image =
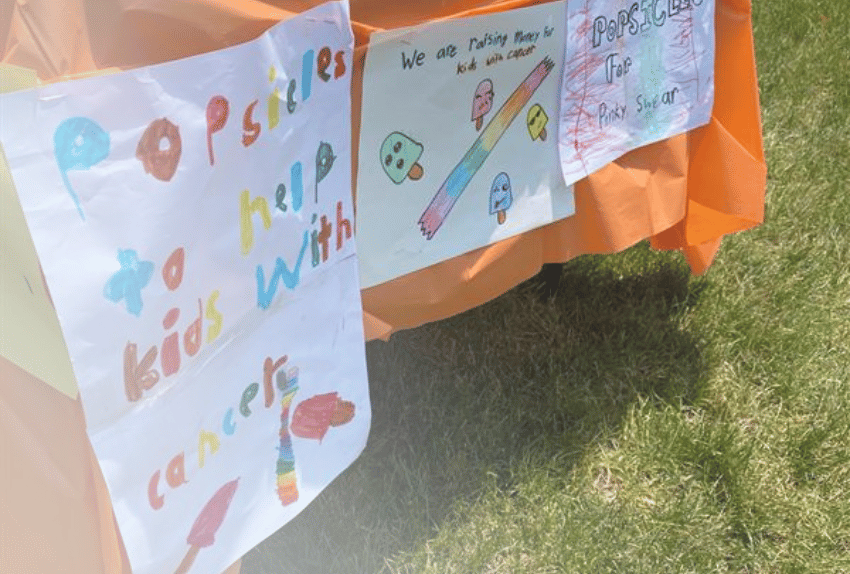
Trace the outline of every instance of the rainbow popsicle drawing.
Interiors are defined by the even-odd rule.
[[[295,502],[298,498],[297,479],[291,437],[289,431],[289,414],[292,401],[298,390],[298,368],[291,368],[285,377],[282,372],[278,372],[278,386],[282,388],[283,394],[281,401],[281,418],[279,454],[277,462],[277,492],[282,505],[286,506]]]
[[[422,233],[428,240],[432,239],[460,196],[489,155],[501,137],[549,73],[554,67],[554,61],[547,56],[537,65],[506,101],[488,124],[444,182],[418,221]]]

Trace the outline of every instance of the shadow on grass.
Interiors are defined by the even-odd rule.
[[[588,448],[615,433],[628,409],[637,399],[689,405],[700,399],[703,368],[700,346],[682,326],[689,308],[696,303],[702,283],[689,277],[688,267],[667,255],[646,254],[639,273],[624,271],[622,258],[584,257],[564,265],[550,297],[541,278],[534,278],[487,304],[452,318],[394,335],[390,341],[366,344],[373,413],[372,431],[364,454],[299,516],[247,556],[242,571],[249,573],[364,573],[385,570],[387,558],[423,545],[461,503],[472,502],[490,487],[510,488],[512,465],[521,460],[561,460],[566,475]]]

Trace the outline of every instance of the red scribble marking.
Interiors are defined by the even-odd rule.
[[[595,114],[585,107],[587,101],[599,101],[611,88],[601,84],[591,84],[589,80],[592,70],[598,69],[603,63],[603,56],[592,53],[588,42],[593,26],[590,8],[590,1],[588,0],[578,13],[582,20],[576,27],[576,32],[583,40],[582,50],[571,57],[565,64],[564,98],[562,102],[566,108],[564,112],[565,123],[574,123],[572,143],[585,174],[589,172],[585,155],[606,140],[605,134],[594,125]]]
[[[628,149],[621,144],[609,141],[605,131],[598,126],[595,111],[587,109],[588,103],[604,101],[606,95],[615,89],[615,84],[590,83],[590,75],[604,64],[603,57],[592,52],[589,40],[593,26],[591,11],[591,0],[586,0],[583,5],[569,20],[576,34],[580,35],[582,44],[581,49],[572,52],[565,64],[562,105],[562,117],[565,125],[573,125],[571,141],[563,142],[575,149],[577,161],[581,163],[584,174],[588,173],[588,156],[599,150],[601,145],[606,145],[608,151],[616,149],[624,152]],[[679,28],[669,45],[665,64],[668,77],[675,77],[676,72],[683,71],[680,75],[690,79],[675,81],[680,87],[697,82],[696,97],[698,101],[701,84],[699,73],[694,35],[693,9],[670,18]],[[687,119],[690,106],[678,106],[676,121],[680,123]]]
[[[697,86],[695,100],[699,101],[700,96],[699,94],[701,83],[699,72],[699,67],[697,64],[697,59],[696,48],[694,42],[694,35],[693,31],[694,27],[693,18],[693,10],[689,10],[684,20],[680,34],[681,34],[683,42],[687,41],[689,44],[692,60],[694,64],[694,76]]]

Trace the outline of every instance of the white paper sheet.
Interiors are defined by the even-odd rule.
[[[633,149],[691,130],[708,122],[713,105],[714,85],[714,0],[577,0],[568,3],[566,44],[559,132],[559,143],[564,177],[567,182],[575,182]]]
[[[556,135],[564,40],[565,2],[556,3],[372,34],[365,62],[357,189],[358,243],[363,287],[372,286],[571,215],[574,211],[573,194],[561,178]]]
[[[370,416],[351,198],[350,89],[353,41],[346,3],[329,3],[276,26],[255,41],[215,53],[109,76],[53,85],[0,99],[0,135],[57,310],[79,383],[91,439],[106,478],[134,573],[219,572],[296,515],[363,450],[368,432]]]

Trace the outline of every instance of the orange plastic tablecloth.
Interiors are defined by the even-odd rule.
[[[752,227],[762,221],[766,172],[762,143],[749,0],[716,0],[716,48],[715,103],[711,121],[706,127],[631,152],[575,185],[576,216],[362,291],[367,338],[387,337],[394,331],[452,315],[490,300],[536,273],[544,262],[562,262],[583,253],[613,253],[648,237],[656,248],[682,250],[695,273],[702,273],[713,261],[723,235]],[[0,356],[0,540],[0,572],[43,574],[47,572],[130,573],[110,505],[109,498],[86,434],[80,400],[69,399]],[[0,38],[6,39],[1,61],[35,69],[42,81],[145,65],[201,53],[253,39],[275,23],[320,2],[289,0],[111,0],[21,0],[3,2],[0,14]],[[358,109],[362,66],[370,32],[457,16],[527,6],[535,1],[437,0],[391,3],[380,0],[350,0],[357,42],[353,92],[354,110]],[[355,151],[360,116],[355,112]]]

